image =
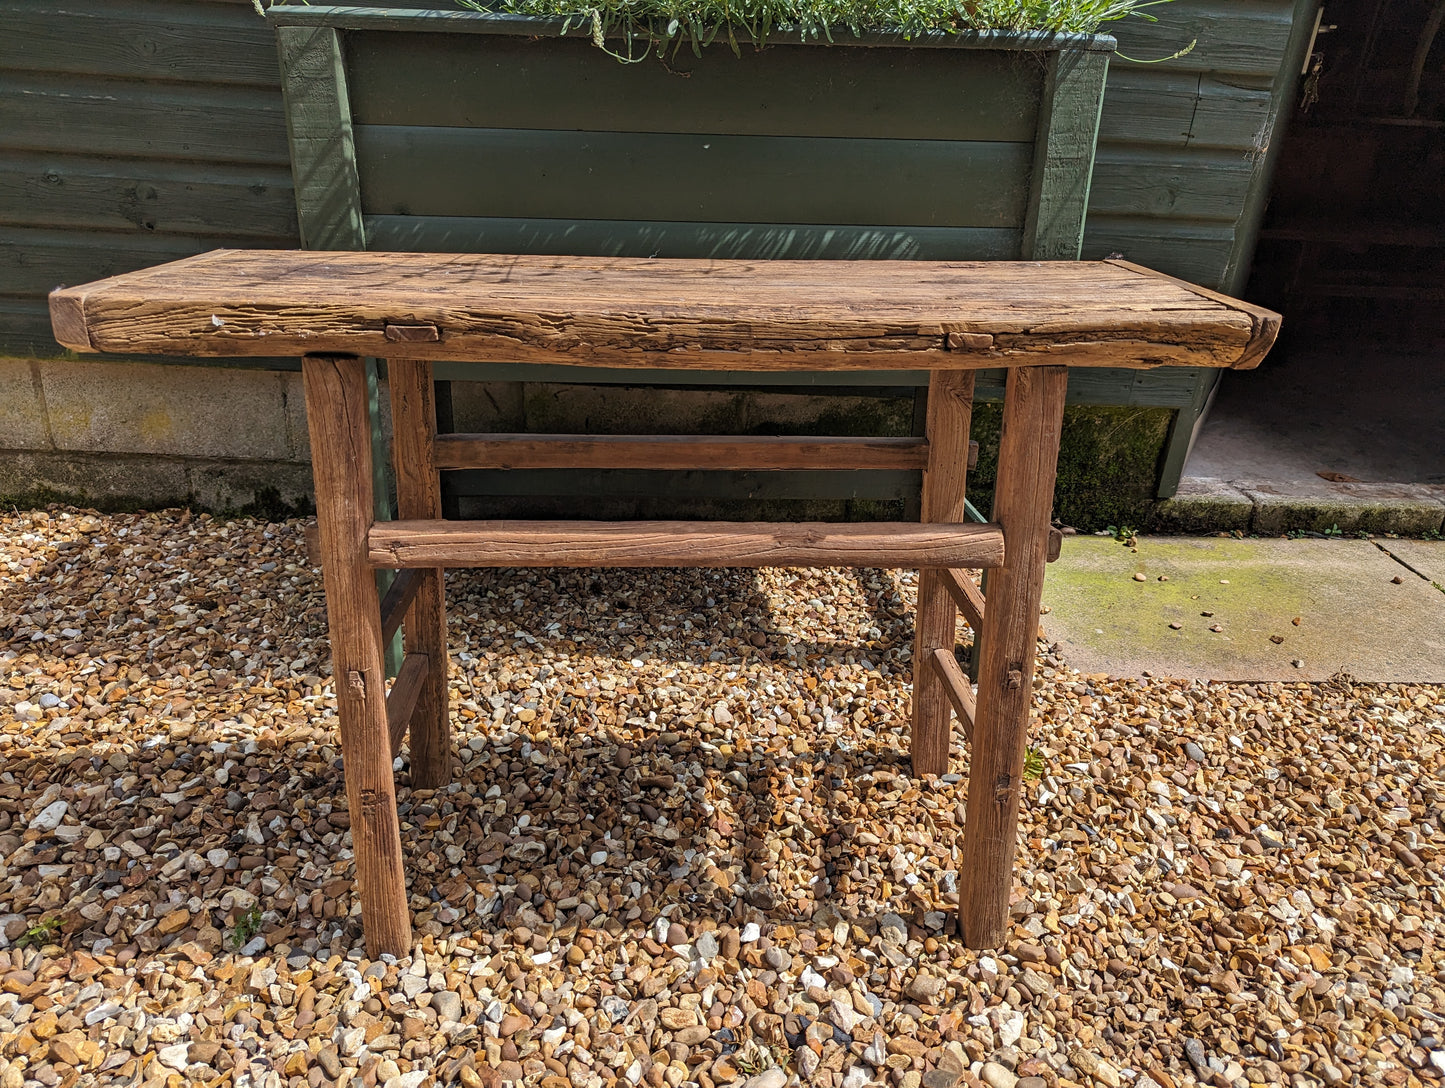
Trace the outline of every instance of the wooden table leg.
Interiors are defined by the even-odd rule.
[[[312,453],[320,542],[349,813],[368,954],[405,956],[411,951],[411,927],[407,901],[386,710],[385,672],[377,585],[367,561],[367,534],[373,520],[371,446],[366,376],[363,360],[352,356],[314,356],[303,359],[303,376]]]
[[[448,663],[443,567],[418,570],[421,583],[404,621],[404,643],[406,654],[427,654],[429,666],[410,721],[410,777],[415,788],[440,788],[451,781],[452,759],[447,686]],[[413,520],[437,520],[443,516],[439,474],[435,462],[435,439],[437,420],[431,362],[411,360],[390,360],[388,368],[393,420],[394,467],[399,518]]]
[[[1005,534],[1005,566],[991,571],[986,602],[961,871],[960,926],[967,946],[978,949],[998,948],[1007,937],[1022,777],[1031,704],[1035,653],[1067,376],[1065,367],[1017,367],[1008,371],[993,516]]]
[[[933,649],[942,648],[953,654],[956,635],[956,606],[938,570],[920,570],[913,661],[913,707],[911,749],[913,774],[946,774],[951,733],[951,702],[931,661]],[[926,434],[929,445],[928,463],[923,475],[921,518],[922,522],[960,523],[966,521],[965,498],[974,378],[974,371],[933,370],[928,393]]]

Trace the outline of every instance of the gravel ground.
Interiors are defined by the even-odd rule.
[[[1081,676],[1044,648],[1035,701],[1038,776],[1027,789],[1012,940],[993,955],[966,951],[952,933],[966,778],[912,781],[905,752],[913,575],[871,571],[456,572],[449,580],[457,783],[434,793],[398,783],[418,946],[409,959],[369,961],[361,947],[318,573],[306,564],[301,523],[226,522],[180,512],[111,516],[55,508],[0,519],[0,1088],[89,1084],[418,1087],[425,1083],[556,1088],[889,1083],[899,1088],[1440,1083],[1445,1065],[1445,964],[1440,963],[1443,689],[1358,683],[1247,685]]]

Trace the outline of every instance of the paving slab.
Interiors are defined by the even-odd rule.
[[[1445,595],[1369,541],[1141,537],[1135,550],[1106,537],[1067,537],[1061,559],[1048,569],[1043,628],[1073,666],[1085,672],[1244,681],[1324,680],[1342,670],[1361,680],[1381,682],[1445,682]]]
[[[1379,545],[1423,577],[1445,587],[1445,541],[1407,540],[1378,540]]]

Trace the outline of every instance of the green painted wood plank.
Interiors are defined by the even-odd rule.
[[[1117,64],[1110,70],[1099,134],[1099,147],[1114,145],[1155,145],[1169,147],[1201,146],[1247,150],[1254,145],[1256,135],[1269,114],[1270,91],[1240,86],[1210,76],[1159,69],[1130,69]]]
[[[290,170],[285,167],[131,161],[52,152],[18,152],[0,157],[0,224],[81,230],[135,230],[158,234],[222,235],[237,239],[254,239],[257,245],[296,244],[297,226]]]
[[[0,69],[87,75],[99,74],[157,80],[274,87],[280,86],[271,30],[248,5],[165,0],[86,0],[85,4],[50,0],[0,0],[0,22],[6,29],[0,37]]]
[[[620,219],[646,221],[738,222],[760,217],[786,223],[1007,227],[1023,222],[1032,147],[1019,143],[876,140],[535,130],[475,129],[357,125],[355,139],[363,209],[368,214]]]
[[[182,161],[284,165],[288,162],[282,106],[274,92],[254,88],[154,83],[45,74],[0,72],[0,151],[82,151],[88,154]]]
[[[1019,230],[1003,228],[892,227],[808,224],[715,223],[409,216],[366,216],[364,225],[372,248],[381,251],[534,253],[542,255],[652,256],[672,258],[998,260],[1019,259]]]
[[[1051,56],[1040,108],[1040,126],[1035,148],[1029,200],[1021,247],[1025,260],[1077,260],[1084,228],[1104,84],[1109,62],[1107,53],[1084,53]]]
[[[1144,61],[1171,56],[1194,40],[1198,44],[1189,54],[1166,62],[1173,70],[1251,73],[1273,78],[1288,41],[1292,19],[1290,5],[1268,0],[1195,0],[1189,3],[1159,5],[1148,9],[1154,20],[1126,19],[1110,25],[1121,54]],[[1120,58],[1117,66],[1128,69],[1133,63]]]
[[[1217,220],[1233,224],[1238,216],[1256,168],[1253,160],[1244,152],[1194,151],[1183,149],[1167,152],[1148,147],[1101,147],[1096,156],[1089,207],[1091,216],[1105,215],[1161,219]]]
[[[1216,290],[1227,264],[1234,240],[1234,224],[1211,222],[1202,223],[1113,216],[1091,216],[1087,226],[1082,254],[1084,259],[1101,259],[1117,253],[1132,261]]]
[[[356,32],[346,38],[347,69],[354,121],[359,125],[393,125],[790,136],[1011,141],[1032,140],[1045,69],[1042,56],[976,51],[839,49],[781,46],[735,56],[725,47],[706,50],[700,60],[688,52],[667,64],[621,65],[585,40],[537,41],[522,38]]]
[[[237,240],[150,235],[138,232],[116,233],[0,227],[0,295],[43,297],[57,286],[79,284],[201,253]]]
[[[306,249],[362,250],[366,248],[361,212],[350,111],[339,37],[334,29],[281,27],[276,33],[283,77],[287,137],[289,141],[301,240]]]
[[[268,8],[267,17],[277,26],[329,26],[347,30],[436,31],[459,34],[508,35],[543,38],[560,35],[568,20],[459,9],[435,0],[390,3],[362,0],[344,5],[306,4],[282,4]],[[862,46],[909,49],[934,48],[960,50],[1009,49],[1038,52],[1059,50],[1114,51],[1115,39],[1108,34],[1025,32],[994,30],[926,33],[907,35],[896,32],[874,32],[830,38],[808,36],[796,31],[778,30],[768,37],[765,47],[793,44],[819,48],[842,48]],[[571,36],[586,40],[591,30],[574,24]]]

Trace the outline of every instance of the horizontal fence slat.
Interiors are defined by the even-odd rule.
[[[1218,289],[1234,245],[1235,225],[1224,223],[1186,223],[1175,220],[1157,220],[1112,216],[1091,216],[1086,226],[1082,257],[1086,261],[1121,253],[1127,260],[1203,286]]]
[[[1033,145],[1021,143],[868,140],[532,130],[357,126],[354,132],[364,214],[620,219],[646,221],[737,222],[764,212],[773,222],[1009,228],[1023,223]]]
[[[573,435],[524,433],[496,434],[461,433],[437,435],[435,461],[439,469],[489,469],[510,470],[584,467],[621,469],[765,471],[796,470],[923,469],[927,458],[927,442],[922,438],[656,435]]]
[[[1233,223],[1238,218],[1257,166],[1242,152],[1198,151],[1108,147],[1100,150],[1096,157],[1089,204],[1090,216],[1109,215],[1156,219],[1165,218],[1210,219]]]
[[[1195,0],[1187,4],[1159,5],[1149,8],[1150,19],[1130,18],[1108,24],[1109,32],[1115,35],[1121,56],[1112,63],[1111,80],[1115,70],[1128,71],[1136,66],[1122,57],[1132,57],[1145,62],[1169,57],[1195,42],[1195,48],[1185,55],[1159,63],[1158,68],[1179,71],[1210,71],[1258,74],[1270,79],[1275,75],[1289,36],[1293,13],[1292,5],[1274,0]]]
[[[193,162],[246,163],[290,166],[281,96],[273,91],[239,87],[199,85],[167,85],[136,81],[0,72],[0,156],[9,151],[72,151],[83,148],[87,154]]]
[[[541,41],[502,35],[472,36],[354,32],[346,37],[348,87],[357,124],[615,131],[960,140],[1029,141],[1035,132],[1043,71],[1043,56],[970,50],[834,48],[780,45],[735,56],[725,45],[707,49],[699,59],[688,50],[663,64],[623,65],[584,39]]]
[[[174,236],[155,236],[139,233],[111,233],[5,227],[0,227],[0,295],[42,298],[57,286],[81,284],[236,244],[235,239]]]
[[[1267,90],[1235,86],[1194,73],[1110,68],[1099,132],[1100,149],[1115,144],[1155,144],[1166,147],[1206,146],[1247,150],[1254,146],[1258,134],[1269,115],[1270,95]]]
[[[651,222],[591,219],[452,217],[375,215],[364,219],[368,245],[372,250],[640,257],[742,259],[836,259],[1011,260],[1019,258],[1020,230],[1012,228],[893,227],[810,224]]]
[[[87,0],[83,3],[56,3],[49,0],[0,1],[0,69],[52,72],[81,76],[99,74],[157,80],[280,87],[273,32],[248,4],[130,0]]]
[[[130,230],[169,234],[204,234],[261,240],[265,243],[299,245],[290,169],[281,167],[129,161],[50,152],[24,152],[0,156],[0,223],[22,226],[68,228],[78,230]]]

